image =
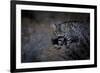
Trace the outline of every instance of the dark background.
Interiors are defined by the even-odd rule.
[[[35,62],[52,61],[57,61],[74,60],[82,60],[89,59],[90,57],[90,14],[88,13],[81,13],[63,12],[59,12],[41,11],[32,11],[22,10],[21,13],[21,46],[21,58],[22,63],[29,62]],[[65,28],[66,35],[66,39],[71,39],[67,41],[68,43],[69,44],[65,45],[67,47],[63,47],[60,49],[54,48],[54,44],[53,46],[51,39],[55,37],[56,37],[53,30],[55,30],[52,27],[53,24],[62,24],[63,26],[63,23],[67,25]],[[75,40],[77,41],[72,41]],[[64,23],[65,22],[67,23]]]

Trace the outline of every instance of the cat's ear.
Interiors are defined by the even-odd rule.
[[[61,28],[60,26],[62,32],[65,32],[66,25],[65,24],[61,24]]]
[[[57,29],[57,28],[56,24],[52,24],[52,26],[51,26],[55,32]]]
[[[51,27],[54,34],[55,36],[59,35],[56,33],[58,32],[57,29],[57,25],[56,24],[52,24]]]

